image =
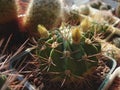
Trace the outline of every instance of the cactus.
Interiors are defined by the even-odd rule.
[[[11,33],[16,35],[17,33],[19,36],[20,32],[19,31],[19,27],[18,22],[19,24],[18,20],[17,5],[16,0],[0,0],[0,38],[3,37],[8,37]]]
[[[23,26],[25,26],[25,30],[26,28],[29,32],[31,36],[32,35],[38,36],[37,27],[38,24],[40,24],[44,26],[48,29],[50,29],[57,26],[59,22],[59,19],[61,15],[62,9],[61,10],[62,4],[62,0],[31,0],[31,1],[27,10],[26,15],[23,21]]]
[[[99,43],[95,42],[92,41],[91,40],[91,39],[85,37],[85,33],[82,32],[78,26],[74,27],[68,26],[70,25],[64,25],[57,30],[56,30],[49,32],[49,36],[41,38],[38,43],[38,47],[36,51],[40,61],[40,68],[44,75],[45,74],[46,74],[50,76],[50,80],[54,82],[61,82],[61,85],[64,86],[64,84],[68,84],[75,81],[81,82],[83,78],[83,82],[84,80],[84,75],[89,74],[91,74],[90,70],[93,70],[97,67],[98,63],[97,54],[101,52],[101,46]],[[90,44],[88,41],[91,41],[91,42]],[[42,30],[38,30],[41,31],[42,33]],[[40,34],[42,34],[41,32]]]
[[[17,19],[17,11],[16,2],[15,1],[17,0],[0,0],[0,24],[8,23],[9,22]]]

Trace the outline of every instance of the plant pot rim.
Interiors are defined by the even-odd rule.
[[[111,82],[111,78],[113,78],[113,74],[117,75],[116,72],[117,70],[118,72],[118,68],[116,71],[115,67],[116,69],[117,64],[116,60],[111,57],[104,55],[110,59],[109,62],[111,59],[112,63],[112,68],[111,66],[110,71],[106,76],[104,80],[98,89],[99,90],[107,90],[107,89]],[[120,70],[120,67],[119,68]],[[114,72],[114,70],[115,70],[115,71]]]
[[[107,81],[104,81],[107,83],[104,85],[102,90],[108,90],[108,89],[111,85],[116,77],[118,76],[119,78],[120,74],[120,67],[117,67],[113,73],[109,76]]]

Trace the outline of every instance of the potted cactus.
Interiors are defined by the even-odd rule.
[[[82,31],[81,27],[77,26],[73,27],[72,26],[63,24],[61,27],[56,30],[48,32],[46,28],[40,25],[38,25],[38,30],[41,37],[38,42],[38,48],[36,49],[36,53],[39,58],[40,65],[40,69],[42,73],[44,86],[43,90],[51,90],[49,89],[55,90],[59,90],[63,89],[68,90],[79,90],[77,89],[86,90],[94,90],[98,89],[99,86],[102,81],[106,75],[109,71],[110,67],[109,67],[103,62],[109,61],[109,58],[104,59],[106,58],[105,57],[101,52],[101,44],[94,39],[94,33],[91,37],[91,32],[82,32]],[[101,71],[101,65],[104,69],[104,71]],[[102,73],[104,74],[97,74],[99,73],[103,72]],[[95,80],[98,81],[98,82],[95,82]],[[99,77],[99,81],[98,80]]]
[[[43,90],[59,90],[63,89],[68,90],[76,90],[80,89],[85,90],[94,90],[98,89],[98,88],[107,75],[111,68],[113,63],[109,65],[109,61],[112,59],[107,57],[102,54],[101,46],[101,42],[96,41],[97,35],[98,32],[104,32],[104,30],[103,29],[106,29],[106,27],[102,29],[102,31],[99,31],[94,30],[95,28],[91,30],[91,24],[89,27],[89,21],[86,26],[87,19],[78,26],[73,26],[65,24],[62,24],[60,28],[53,30],[48,31],[48,27],[49,29],[53,28],[60,16],[61,12],[61,0],[54,0],[56,1],[48,0],[32,0],[29,7],[25,17],[24,18],[23,22],[24,26],[23,27],[32,35],[36,36],[40,36],[40,38],[37,43],[38,46],[34,52],[38,59],[40,71],[42,76],[42,82],[44,83],[44,87]],[[17,60],[18,62],[22,62],[21,57],[25,54],[31,52],[28,50],[19,55],[17,55],[10,60],[11,61],[10,66],[10,70],[11,69],[15,68],[13,67]],[[34,88],[30,83],[26,81],[25,84],[28,89]],[[77,16],[76,20],[78,17],[79,19],[79,14],[75,12],[73,12],[71,17]],[[16,77],[21,81],[25,78],[23,77],[18,77],[20,76]],[[36,30],[37,24],[38,26],[38,33]],[[11,72],[16,74],[17,70],[16,69],[15,72]],[[42,4],[38,4],[39,2],[43,2]],[[48,14],[46,10],[50,11],[49,12],[49,14]],[[42,18],[44,17],[45,14],[47,18]],[[51,8],[53,8],[56,10],[52,10]],[[38,10],[39,6],[41,8]],[[49,7],[51,7],[50,10],[49,10]],[[43,25],[38,25],[38,24],[42,24]],[[114,66],[112,70],[113,70],[115,66]],[[54,16],[51,18],[49,17]],[[56,7],[55,9],[54,6]],[[80,22],[79,20],[78,23]]]
[[[11,59],[10,67],[11,69],[15,68],[17,62],[21,65],[23,60],[25,59],[20,58],[26,56],[31,50],[35,49],[35,55],[38,59],[40,71],[36,73],[41,73],[40,76],[36,76],[37,74],[35,76],[38,80],[39,78],[41,82],[43,82],[45,87],[41,89],[46,90],[51,90],[49,89],[56,90],[60,90],[62,89],[69,90],[67,89],[74,90],[82,89],[87,90],[94,90],[98,89],[98,88],[107,75],[108,73],[113,71],[116,65],[115,61],[114,60],[103,55],[102,56],[101,48],[101,44],[93,39],[94,34],[92,33],[95,31],[89,32],[83,32],[81,28],[80,27],[82,26],[73,26],[65,24],[62,24],[61,27],[56,30],[52,31],[47,31],[47,30],[44,26],[40,25],[38,25],[38,31],[41,37],[38,41],[37,46],[38,44],[38,46],[34,48],[28,49],[17,55]],[[31,82],[28,77],[28,81],[24,83],[27,88],[31,90],[35,87],[30,84],[34,82]],[[25,78],[23,77],[18,76],[17,78],[21,81]],[[38,87],[41,85],[40,83]],[[90,83],[95,82],[92,84]],[[17,71],[16,69],[15,72]]]

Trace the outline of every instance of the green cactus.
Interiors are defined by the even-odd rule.
[[[16,6],[16,0],[0,0],[0,24],[8,23],[9,22],[17,19],[17,6],[16,8],[17,4]]]
[[[57,26],[59,22],[60,19],[59,19],[61,15],[62,9],[61,10],[62,5],[61,2],[62,4],[61,0],[31,0],[30,4],[27,10],[26,15],[23,21],[23,23],[26,29],[29,31],[30,35],[38,36],[37,27],[38,24],[44,25],[47,29],[50,29]]]
[[[98,63],[98,60],[95,55],[101,52],[101,45],[97,42],[93,42],[89,39],[84,36],[85,35],[80,29],[80,27],[78,27],[64,26],[64,25],[57,30],[49,32],[49,36],[41,38],[38,43],[39,47],[38,45],[37,51],[36,51],[40,61],[40,67],[41,71],[45,74],[48,74],[50,77],[51,81],[56,81],[61,82],[62,85],[72,82],[72,80],[74,81],[78,80],[78,82],[81,82],[82,78],[84,81],[84,75],[87,74],[91,74],[90,70],[94,69],[97,67]],[[92,42],[88,44],[88,40]],[[65,83],[64,81],[65,78]],[[41,31],[42,33],[42,30]]]

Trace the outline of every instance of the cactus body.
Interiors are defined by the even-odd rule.
[[[62,82],[66,77],[66,82],[64,83],[69,83],[73,81],[71,80],[76,81],[78,78],[78,82],[82,81],[80,77],[84,76],[84,74],[88,74],[90,70],[91,70],[97,66],[98,64],[98,58],[97,60],[96,56],[92,56],[90,55],[94,55],[100,52],[101,51],[100,47],[101,47],[99,43],[97,43],[94,45],[93,43],[89,44],[90,43],[85,42],[87,38],[83,36],[85,35],[81,33],[80,28],[76,27],[74,29],[69,27],[70,26],[66,26],[61,29],[50,32],[50,34],[48,38],[44,38],[39,40],[39,47],[37,50],[37,55],[38,55],[40,59],[41,66],[40,68],[43,73],[46,74],[50,75],[50,77],[51,81],[55,81]],[[89,57],[90,56],[92,57]]]
[[[6,37],[10,35],[12,33],[13,34],[17,34],[17,32],[19,36],[19,31],[18,18],[17,9],[17,5],[16,0],[0,0],[0,37]]]
[[[17,11],[16,4],[15,0],[0,0],[0,24],[2,24],[15,20],[17,17]]]
[[[40,24],[44,26],[48,29],[50,29],[56,26],[57,26],[58,22],[58,18],[60,17],[61,11],[61,2],[62,4],[61,0],[32,0],[30,3],[30,4],[26,13],[26,17],[25,17],[23,22],[25,27],[26,27],[26,30],[27,28],[29,32],[30,30],[30,34],[33,35],[37,35],[37,25]]]

